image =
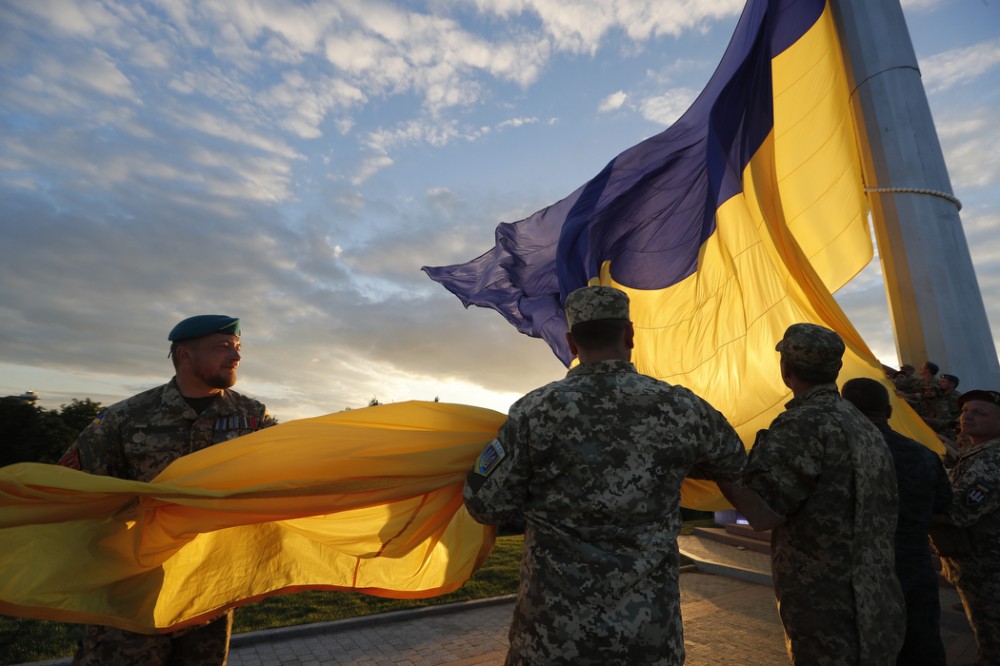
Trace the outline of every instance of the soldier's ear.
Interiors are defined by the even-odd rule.
[[[579,350],[577,344],[576,344],[571,331],[567,331],[566,334],[567,345],[572,356],[577,357]]]

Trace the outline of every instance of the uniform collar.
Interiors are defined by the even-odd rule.
[[[959,458],[962,459],[973,456],[986,450],[997,447],[1000,443],[1000,438],[995,438],[981,443],[981,444],[971,447],[963,451],[959,454]]]
[[[785,404],[786,409],[793,408],[818,399],[833,397],[840,397],[836,383],[826,383],[812,386],[801,393]]]
[[[637,371],[631,362],[622,360],[608,360],[586,363],[581,363],[569,370],[566,376],[576,376],[596,374],[617,373],[626,372],[637,373]]]
[[[193,418],[197,416],[180,392],[176,383],[176,378],[172,378],[163,388],[162,397],[162,404],[164,411],[175,412]],[[222,393],[217,396],[218,400],[207,408],[202,414],[203,416],[218,408],[219,405],[229,402],[231,392],[223,388]]]

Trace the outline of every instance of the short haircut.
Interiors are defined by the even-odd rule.
[[[935,363],[926,360],[925,364],[932,374],[937,374],[939,371],[939,366]]]
[[[592,320],[575,324],[571,329],[571,333],[576,344],[584,349],[605,349],[613,347],[620,343],[630,321],[623,319],[605,319],[603,320]]]
[[[890,404],[888,390],[879,382],[873,379],[863,377],[849,380],[842,387],[842,397],[853,404],[866,416],[883,417],[888,416]]]
[[[199,338],[193,339],[172,342],[170,348],[168,355],[171,359],[175,371],[179,366],[179,361],[177,355],[178,348],[182,346],[191,347],[198,343]]]
[[[815,385],[831,383],[835,382],[839,374],[839,368],[831,371],[817,371],[810,369],[805,369],[781,355],[788,369],[795,377],[808,384]]]

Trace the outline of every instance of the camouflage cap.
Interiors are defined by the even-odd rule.
[[[845,348],[843,340],[836,332],[824,327],[807,323],[798,323],[790,326],[785,332],[783,339],[777,343],[775,350],[781,352],[782,357],[802,370],[825,373],[838,371]]]
[[[964,406],[965,403],[972,401],[979,401],[988,402],[1000,407],[1000,392],[988,390],[971,390],[962,394],[958,399],[959,406]]]
[[[226,315],[209,314],[190,317],[179,322],[168,334],[168,341],[177,342],[199,338],[214,333],[222,333],[240,336],[240,320]]]
[[[567,296],[565,309],[568,324],[570,328],[579,323],[597,320],[629,320],[629,299],[626,293],[613,287],[601,286],[587,286],[574,291]]]

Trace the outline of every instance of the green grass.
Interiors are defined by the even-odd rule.
[[[354,593],[309,591],[276,596],[235,609],[234,633],[239,633],[339,619],[511,594],[517,590],[519,565],[523,548],[523,536],[504,536],[498,538],[491,554],[479,571],[457,591],[434,598],[415,600],[387,599]],[[7,665],[72,656],[82,632],[82,625],[0,616],[0,664]]]

